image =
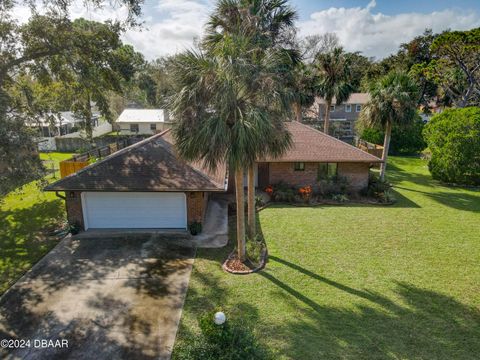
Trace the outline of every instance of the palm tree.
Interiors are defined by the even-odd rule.
[[[269,154],[281,154],[290,144],[290,135],[284,128],[285,113],[282,92],[276,86],[280,75],[274,70],[278,68],[278,62],[284,60],[281,54],[266,52],[267,56],[261,56],[254,62],[251,58],[253,40],[246,35],[236,36],[235,34],[207,51],[189,51],[176,57],[172,64],[172,74],[179,91],[172,99],[170,108],[176,120],[173,130],[178,152],[184,159],[194,161],[200,160],[213,169],[225,162],[235,174],[235,179],[237,210],[237,226],[238,258],[245,261],[245,234],[243,174],[245,168],[252,167],[256,160]]]
[[[299,63],[286,79],[286,85],[290,91],[290,95],[292,99],[292,103],[291,106],[295,116],[296,121],[301,122],[303,117],[302,116],[303,109],[308,108],[313,105],[315,98],[315,86],[317,79],[311,68],[311,65],[300,62]]]
[[[283,120],[289,111],[285,104],[286,94],[280,85],[284,82],[283,78],[291,77],[292,70],[299,62],[299,55],[297,51],[292,49],[287,49],[285,45],[293,33],[296,14],[286,0],[220,0],[207,26],[207,35],[202,45],[211,53],[224,56],[224,46],[231,40],[232,36],[239,38],[248,37],[250,49],[241,56],[252,64],[256,64],[259,71],[258,79],[263,83],[263,87],[256,87],[257,81],[252,82],[248,90],[258,107],[265,110],[266,120],[272,122],[276,129],[281,130],[273,138],[271,133],[265,136],[261,153],[267,152],[271,155],[281,155],[289,143],[289,138],[283,126]],[[252,238],[256,235],[254,169],[255,162],[247,164],[248,235]],[[297,96],[292,103],[296,105],[302,100]],[[301,117],[301,110],[295,107],[297,115],[299,111]],[[265,97],[266,90],[272,93]],[[269,91],[265,88],[268,80]],[[277,99],[271,103],[272,96]],[[310,101],[303,98],[303,102]]]
[[[385,133],[380,178],[384,181],[392,128],[394,126],[404,127],[412,124],[416,113],[416,102],[418,89],[415,83],[406,73],[400,72],[392,72],[371,85],[370,90],[370,100],[364,106],[360,115],[360,120],[368,126],[381,126]]]
[[[329,132],[330,110],[334,97],[338,105],[347,100],[353,91],[353,88],[351,84],[350,63],[350,57],[344,52],[342,48],[338,47],[332,50],[332,51],[324,53],[319,53],[316,58],[315,65],[317,69],[320,80],[317,86],[317,91],[319,95],[323,97],[326,103],[324,121],[324,131],[327,135]]]

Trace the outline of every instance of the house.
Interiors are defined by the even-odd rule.
[[[352,144],[355,133],[355,123],[358,118],[363,105],[368,102],[370,97],[368,93],[352,93],[347,101],[344,102],[339,105],[336,104],[336,100],[334,98],[330,110],[330,120],[331,132],[334,136]],[[323,124],[326,110],[326,103],[323,98],[317,97],[314,104],[307,113],[307,117],[319,122],[318,125],[323,128]]]
[[[281,158],[269,158],[263,159],[257,163],[255,182],[259,188],[264,188],[269,185],[282,182],[295,186],[315,185],[320,177],[340,176],[346,178],[352,191],[360,191],[368,186],[370,165],[377,163],[382,163],[381,159],[374,156],[353,146],[302,123],[293,121],[286,124],[292,138],[292,146]]]
[[[221,166],[214,172],[197,163],[188,163],[179,159],[175,153],[173,142],[168,129],[116,152],[111,155],[76,172],[46,187],[46,191],[65,191],[65,197],[68,219],[70,223],[79,225],[82,229],[97,228],[164,228],[185,229],[189,223],[203,220],[209,194],[226,191],[226,166]]]
[[[164,228],[186,229],[189,224],[195,221],[202,222],[204,217],[210,194],[227,192],[229,183],[226,165],[221,165],[214,172],[200,163],[185,162],[177,156],[171,132],[167,130],[127,147],[60,180],[45,187],[47,191],[64,192],[69,223],[78,224],[82,229],[97,228]],[[293,121],[286,124],[292,135],[293,147],[280,158],[267,158],[257,162],[256,183],[261,187],[282,181],[295,185],[313,185],[323,173],[327,176],[338,175],[346,177],[354,190],[360,190],[368,185],[369,168],[371,164],[381,162],[378,158],[339,140],[298,122]]]
[[[51,138],[68,134],[77,131],[83,123],[83,120],[70,111],[64,111],[66,112],[52,113],[48,114],[34,121],[29,122],[27,126],[37,129],[41,138]],[[99,121],[100,113],[94,112],[92,115],[92,125],[97,126]]]
[[[150,135],[155,134],[171,127],[167,111],[162,109],[125,109],[120,115],[116,121],[117,130],[122,134],[143,134]]]

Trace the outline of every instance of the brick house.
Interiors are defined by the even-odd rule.
[[[255,184],[262,189],[271,184],[282,182],[295,186],[313,185],[318,182],[319,177],[338,176],[344,177],[348,180],[351,191],[359,191],[368,186],[369,170],[372,164],[381,163],[381,159],[340,140],[326,134],[309,126],[295,121],[287,123],[287,128],[291,134],[293,145],[281,158],[268,158],[260,160],[256,165]],[[230,175],[229,182],[229,190],[233,190],[233,179]]]
[[[65,192],[65,198],[68,221],[72,224],[78,224],[83,231],[92,228],[141,228],[186,229],[189,224],[195,221],[203,222],[210,193],[225,192],[227,184],[226,180],[227,168],[221,165],[216,171],[211,171],[200,164],[186,162],[177,158],[169,129],[116,152],[100,161],[92,164],[46,187],[45,191]]]
[[[194,163],[183,161],[176,155],[174,142],[169,129],[149,138],[118,151],[100,161],[90,165],[46,187],[47,191],[64,192],[69,223],[77,224],[84,230],[91,228],[135,228],[186,229],[189,224],[195,221],[202,222],[207,208],[209,195],[213,193],[223,193],[235,186],[232,178],[227,181],[227,167],[223,165],[212,171],[200,163]],[[352,190],[357,191],[368,186],[369,169],[371,165],[382,161],[378,158],[335,138],[296,121],[287,122],[287,127],[292,136],[293,146],[280,158],[266,158],[258,162],[255,181],[259,188],[282,181],[295,185],[314,185],[319,177],[337,175],[346,177]]]
[[[355,124],[358,119],[361,110],[364,104],[368,102],[370,97],[368,93],[352,93],[348,100],[338,105],[336,104],[336,100],[334,99],[330,108],[330,118],[331,134],[336,137],[351,144],[355,135]],[[306,113],[307,117],[318,124],[322,129],[326,111],[326,103],[324,99],[318,96],[312,106]]]

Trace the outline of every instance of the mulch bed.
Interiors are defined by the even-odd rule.
[[[359,204],[376,205],[385,206],[392,205],[396,202],[382,202],[370,199],[363,198],[359,199],[350,200],[343,202],[332,200],[326,199],[319,201],[313,201],[309,203],[284,202],[275,202],[271,201],[262,206],[257,208],[256,213],[270,206],[275,204],[284,205],[289,205],[299,207],[313,207],[325,205],[344,205]]]
[[[236,249],[231,253],[222,265],[223,270],[230,273],[240,275],[244,275],[254,273],[259,271],[264,268],[267,260],[268,255],[268,251],[264,248],[261,255],[260,259],[260,263],[257,265],[254,264],[247,259],[245,262],[241,262],[237,255]]]

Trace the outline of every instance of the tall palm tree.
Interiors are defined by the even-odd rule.
[[[316,58],[315,63],[318,73],[320,79],[317,86],[317,91],[319,95],[323,97],[326,103],[324,119],[324,131],[327,135],[329,132],[330,110],[334,97],[338,105],[347,100],[353,91],[353,86],[351,85],[350,60],[349,56],[344,52],[342,48],[338,47],[332,50],[332,51],[324,53],[319,53]]]
[[[392,128],[394,126],[404,127],[412,124],[416,113],[416,102],[418,89],[415,83],[406,73],[400,72],[391,72],[370,86],[370,99],[363,108],[360,115],[360,120],[368,126],[381,126],[385,133],[380,176],[384,181]]]
[[[312,70],[311,65],[300,62],[291,73],[286,78],[286,85],[290,91],[290,95],[292,99],[291,105],[296,121],[301,122],[303,109],[308,108],[313,105],[315,98],[315,87],[317,80],[317,78]]]
[[[208,166],[213,169],[225,161],[235,176],[237,211],[237,226],[238,258],[243,261],[245,257],[245,234],[243,174],[246,167],[251,167],[257,159],[273,153],[278,155],[291,145],[289,133],[285,131],[283,122],[285,116],[282,93],[276,87],[280,75],[272,69],[278,69],[278,62],[283,60],[281,54],[269,54],[261,57],[254,63],[248,55],[252,52],[252,39],[247,36],[230,35],[224,42],[206,52],[198,51],[189,51],[176,57],[172,64],[172,74],[179,91],[172,99],[170,108],[176,120],[173,131],[179,154],[187,160],[202,160]]]
[[[211,53],[224,56],[224,46],[230,42],[232,37],[243,38],[247,37],[250,42],[250,50],[242,54],[243,58],[253,65],[255,64],[260,72],[257,77],[263,82],[263,87],[250,86],[248,90],[257,106],[265,110],[266,120],[274,123],[276,128],[281,130],[273,138],[271,134],[266,134],[261,151],[273,155],[282,153],[288,145],[288,136],[283,126],[283,120],[290,109],[285,104],[287,93],[284,92],[283,79],[288,77],[299,62],[299,55],[297,51],[286,46],[294,32],[295,11],[289,6],[287,0],[220,0],[208,24],[203,46]],[[253,238],[256,233],[254,169],[255,162],[245,164],[247,169],[248,235]],[[264,96],[268,79],[268,86],[272,94]],[[271,103],[272,95],[278,99]],[[282,101],[277,101],[280,97],[284,97]],[[256,80],[250,84],[256,85]],[[292,102],[298,105],[298,100]]]

